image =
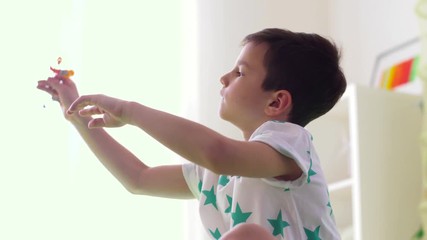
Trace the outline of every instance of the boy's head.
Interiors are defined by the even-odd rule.
[[[292,100],[292,108],[287,121],[304,126],[314,119],[326,113],[335,105],[346,89],[346,82],[345,77],[339,65],[340,56],[339,52],[334,44],[326,39],[316,34],[297,33],[281,29],[265,29],[247,36],[243,39],[243,46],[249,43],[260,44],[264,43],[268,45],[268,49],[264,56],[264,66],[267,72],[266,77],[262,85],[263,90],[268,91],[285,90],[290,93]]]

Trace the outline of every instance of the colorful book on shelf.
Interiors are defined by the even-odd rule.
[[[419,63],[419,57],[418,55],[411,58],[405,60],[389,67],[385,69],[382,73],[381,82],[380,87],[384,89],[391,90],[395,88],[411,82],[415,80]]]

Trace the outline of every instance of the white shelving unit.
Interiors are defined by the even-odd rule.
[[[332,110],[320,118],[310,123],[307,127],[314,137],[314,143],[321,160],[324,172],[328,182],[331,201],[334,211],[335,217],[343,239],[366,240],[410,239],[420,225],[420,219],[418,213],[418,207],[421,191],[421,164],[420,147],[421,117],[421,98],[418,96],[353,85],[350,85],[342,99]]]

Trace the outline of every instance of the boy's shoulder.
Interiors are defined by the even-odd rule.
[[[250,141],[260,136],[266,137],[275,135],[288,136],[308,135],[311,137],[310,133],[303,127],[299,125],[290,122],[284,121],[271,120],[266,122],[262,124],[254,131],[249,140]]]

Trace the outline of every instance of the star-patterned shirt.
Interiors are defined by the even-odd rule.
[[[260,126],[252,135],[248,141],[256,141],[265,143],[284,155],[294,159],[303,172],[299,178],[293,181],[285,181],[274,178],[250,178],[246,177],[218,175],[200,166],[191,163],[183,165],[183,173],[188,185],[192,192],[199,201],[199,210],[202,222],[212,239],[219,239],[228,231],[237,225],[243,223],[257,223],[265,228],[278,239],[296,240],[307,239],[314,239],[333,240],[340,239],[336,226],[330,201],[327,185],[323,175],[318,157],[313,147],[311,134],[303,128],[293,123],[269,121]]]

